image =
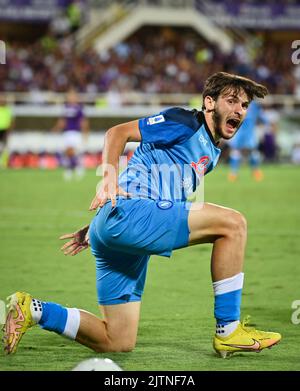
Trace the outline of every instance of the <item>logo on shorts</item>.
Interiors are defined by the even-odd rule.
[[[168,200],[162,200],[157,202],[157,206],[161,209],[169,209],[173,206],[173,202]]]

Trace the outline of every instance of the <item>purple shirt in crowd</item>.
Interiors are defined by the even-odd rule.
[[[64,109],[63,116],[66,122],[65,128],[64,131],[71,131],[69,130],[81,131],[81,121],[84,117],[83,109],[82,105],[78,104],[74,104],[66,103]]]

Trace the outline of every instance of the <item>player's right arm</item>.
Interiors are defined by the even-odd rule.
[[[61,249],[65,255],[69,255],[73,256],[86,249],[89,245],[89,225],[87,225],[77,230],[76,232],[62,235],[59,239],[63,240],[66,239],[71,239],[66,243],[61,247]]]
[[[52,129],[53,132],[57,132],[61,131],[65,128],[65,124],[66,122],[64,118],[59,118],[55,124]]]
[[[141,141],[141,134],[139,128],[139,120],[135,120],[129,122],[114,126],[107,131],[105,135],[104,144],[102,163],[103,177],[102,181],[90,206],[89,210],[94,210],[99,207],[102,207],[110,198],[113,208],[116,203],[116,196],[119,195],[128,196],[130,195],[118,186],[119,166],[119,158],[123,153],[127,142],[134,141],[138,142]]]

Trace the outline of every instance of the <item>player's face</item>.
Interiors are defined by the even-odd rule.
[[[230,139],[234,136],[241,125],[246,115],[249,104],[249,100],[245,92],[242,90],[238,93],[228,92],[220,95],[216,101],[212,117],[215,134],[217,139],[221,138],[226,139]]]
[[[67,95],[67,102],[71,104],[77,104],[79,101],[77,93],[74,91],[70,91]]]

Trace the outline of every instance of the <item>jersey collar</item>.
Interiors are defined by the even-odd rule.
[[[210,139],[214,146],[218,147],[219,146],[219,142],[215,142],[215,141],[211,132],[207,124],[204,113],[203,111],[198,111],[197,113],[197,117],[201,127],[202,124],[204,124],[205,129]]]

